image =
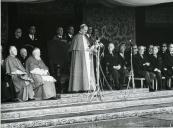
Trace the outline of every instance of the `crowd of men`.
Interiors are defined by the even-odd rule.
[[[156,90],[156,85],[153,84],[153,81],[157,81],[158,85],[158,90],[168,89],[169,91],[172,87],[171,83],[171,79],[173,75],[173,45],[172,43],[167,46],[167,44],[166,43],[162,44],[162,47],[151,45],[147,48],[145,46],[141,46],[133,45],[132,48],[132,58],[131,57],[129,51],[127,54],[125,51],[126,47],[124,44],[120,45],[118,53],[113,52],[114,50],[114,45],[115,44],[111,43],[108,46],[108,54],[105,55],[105,60],[104,60],[107,65],[109,74],[111,75],[114,81],[114,84],[117,89],[121,89],[123,86],[125,79],[125,78],[130,70],[130,66],[132,63],[133,69],[135,79],[136,78],[145,78],[146,82],[145,84],[147,88],[148,87],[149,87],[149,91],[152,91],[151,92]],[[131,58],[132,62],[131,64]]]
[[[115,47],[114,43],[110,42],[104,42],[99,33],[98,29],[94,29],[84,24],[80,25],[80,31],[74,37],[74,27],[70,26],[65,35],[62,27],[58,27],[55,35],[47,44],[48,68],[41,57],[41,51],[46,50],[42,48],[40,40],[36,33],[36,26],[29,26],[29,31],[26,37],[22,37],[22,28],[17,28],[14,33],[14,38],[10,42],[8,55],[1,64],[2,88],[2,101],[26,101],[38,99],[57,99],[57,91],[64,92],[74,92],[94,90],[96,87],[96,64],[97,58],[95,56],[99,46],[101,50],[101,65],[108,81],[110,82],[113,89],[123,89],[124,84],[127,83],[132,64],[134,71],[134,77],[145,78],[145,86],[149,87],[149,91],[155,91],[156,87],[153,85],[153,81],[157,81],[158,85],[158,90],[172,89],[172,85],[171,79],[173,75],[173,43],[167,44],[163,43],[161,47],[150,44],[149,47],[133,45],[132,47],[132,51],[127,50],[125,42],[120,44],[118,50]],[[130,56],[130,52],[132,52],[132,56]]]

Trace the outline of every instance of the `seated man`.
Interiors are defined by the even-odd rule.
[[[28,56],[27,55],[27,50],[25,48],[21,48],[20,50],[20,54],[19,59],[24,67],[26,67],[25,64],[26,60]]]
[[[162,60],[161,56],[158,55],[158,46],[153,46],[153,54],[150,59],[151,61],[152,72],[156,75],[156,78],[158,82],[158,90],[161,90],[162,88],[162,76],[161,72],[162,66]]]
[[[41,99],[56,99],[56,91],[54,82],[56,82],[56,81],[53,77],[49,75],[49,72],[47,67],[44,63],[40,57],[40,50],[39,48],[35,48],[32,53],[32,56],[29,57],[26,62],[26,69],[29,74],[30,74],[34,81],[34,85],[35,97]]]
[[[1,102],[12,101],[18,101],[18,99],[16,99],[16,94],[15,90],[14,85],[11,79],[11,76],[10,76],[6,74],[5,65],[3,57],[2,53],[3,55],[3,50],[0,44],[1,56]]]
[[[125,75],[124,74],[124,67],[121,67],[121,66],[118,60],[118,55],[114,53],[114,50],[115,48],[113,43],[110,43],[108,46],[108,53],[106,54],[104,59],[106,64],[107,65],[109,74],[112,75],[113,81],[114,79],[114,85],[115,83],[114,88],[117,89],[121,89],[123,84]]]
[[[167,85],[167,89],[171,89],[171,86],[169,82],[168,81],[173,75],[173,44],[170,44],[169,47],[169,52],[165,55],[164,62],[166,63],[163,63],[163,73],[166,78],[167,83],[166,87]]]
[[[138,54],[136,55],[134,59],[134,64],[133,62],[134,66],[134,75],[137,77],[144,77],[146,81],[146,85],[149,86],[149,91],[154,91],[154,87],[152,87],[152,83],[155,77],[155,74],[151,72],[152,70],[150,64],[150,62],[146,56],[144,56],[144,46],[139,46],[138,50]]]
[[[5,62],[6,70],[6,74],[10,75],[12,79],[13,83],[15,87],[15,90],[17,94],[17,98],[18,98],[23,101],[32,100],[34,99],[34,94],[32,84],[33,80],[28,76],[26,71],[20,62],[16,57],[17,53],[17,50],[15,46],[10,46],[9,53],[11,54],[6,58]]]

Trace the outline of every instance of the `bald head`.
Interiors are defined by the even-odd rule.
[[[139,54],[142,55],[144,54],[145,48],[144,46],[139,46],[138,49]]]
[[[21,48],[20,50],[20,54],[22,58],[26,58],[27,56],[27,50],[25,48]]]
[[[172,42],[169,46],[169,50],[172,54],[173,52],[173,44]]]
[[[9,51],[10,55],[12,56],[16,56],[17,54],[17,50],[15,46],[10,46]]]
[[[32,53],[33,57],[37,59],[40,59],[40,49],[39,48],[35,48]]]

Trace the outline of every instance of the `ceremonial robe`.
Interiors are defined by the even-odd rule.
[[[70,50],[72,54],[71,63],[70,75],[69,88],[68,90],[71,91],[83,91],[94,90],[95,88],[95,78],[94,71],[93,58],[93,54],[90,52],[89,47],[89,42],[85,35],[83,35],[80,33],[79,33],[73,38],[72,43]]]
[[[29,77],[26,72],[25,68],[23,67],[21,63],[17,58],[12,56],[8,56],[6,60],[5,59],[6,70],[6,74],[12,75],[11,76],[12,80],[15,87],[15,92],[16,90],[17,96],[18,98],[24,101],[26,101],[30,98],[31,99],[33,99],[34,95],[33,88],[31,83],[32,79],[30,78]]]
[[[34,87],[35,97],[39,99],[47,99],[51,98],[56,97],[56,91],[54,81],[55,83],[55,79],[49,75],[48,69],[47,67],[41,59],[39,60],[35,59],[35,58],[31,56],[27,59],[26,64],[26,69],[29,74],[30,74],[34,81]]]

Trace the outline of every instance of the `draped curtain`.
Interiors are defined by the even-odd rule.
[[[114,5],[118,5],[131,6],[135,6],[133,7],[138,6],[149,6],[158,4],[167,3],[173,2],[173,0],[96,0],[96,1],[104,4],[113,6]],[[55,1],[53,0],[2,0],[2,2],[25,2],[25,3],[29,2],[30,4],[30,2],[39,3],[44,2]],[[89,3],[90,1],[94,1],[92,0],[83,0],[84,2],[87,1]]]

